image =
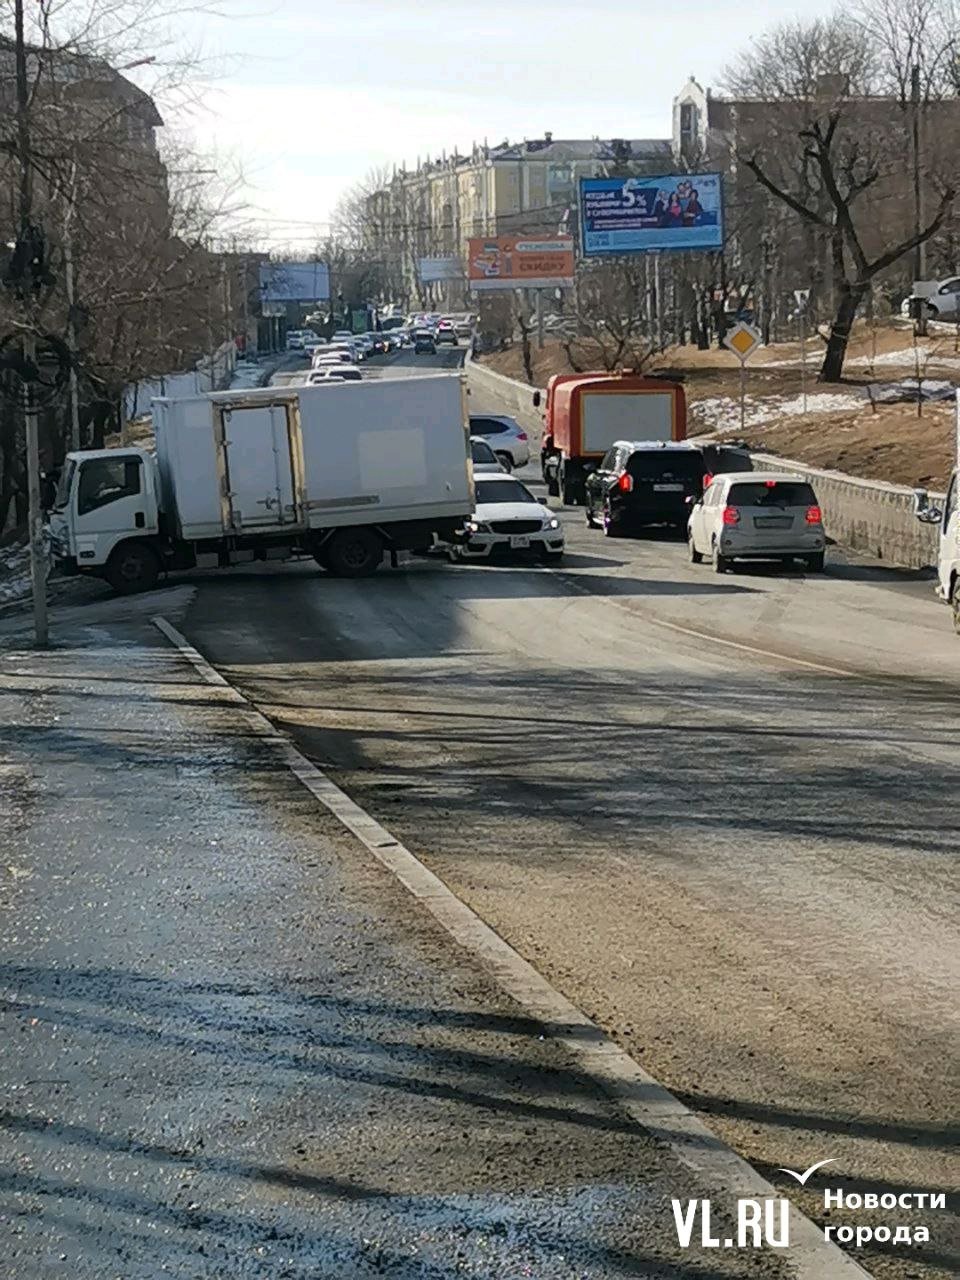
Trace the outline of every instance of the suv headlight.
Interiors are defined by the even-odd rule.
[[[465,524],[465,530],[469,533],[482,533],[490,532],[488,524],[482,521],[468,520]]]
[[[560,528],[560,522],[558,518],[554,517],[545,518],[543,524],[543,528],[549,530],[554,530]]]

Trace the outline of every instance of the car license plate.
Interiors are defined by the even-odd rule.
[[[510,543],[511,549],[525,549],[530,547],[530,538],[526,535],[510,535]]]
[[[782,529],[791,528],[793,523],[792,517],[754,517],[754,526],[757,528]]]
[[[683,491],[683,487],[682,483],[657,483],[653,485],[654,492],[679,492]]]

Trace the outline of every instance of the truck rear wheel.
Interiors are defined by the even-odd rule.
[[[143,543],[127,543],[116,548],[110,557],[104,572],[105,578],[114,591],[120,594],[130,594],[141,591],[148,591],[156,585],[161,567],[159,558],[150,546]]]
[[[324,546],[325,567],[333,574],[340,577],[361,577],[373,575],[382,561],[384,548],[381,538],[372,530],[362,527],[338,531]]]

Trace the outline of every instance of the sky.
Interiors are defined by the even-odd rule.
[[[772,0],[752,12],[727,0],[691,0],[670,4],[640,0],[321,0],[222,0],[215,13],[196,11],[178,34],[201,47],[208,72],[200,106],[168,116],[174,129],[187,129],[204,151],[215,151],[224,167],[232,156],[243,163],[247,220],[275,245],[312,248],[342,193],[378,166],[407,163],[486,140],[491,144],[540,137],[549,129],[555,138],[669,137],[672,99],[692,73],[704,86],[716,84],[725,64],[765,26],[797,16],[798,4]],[[833,4],[805,0],[804,16],[831,11]]]

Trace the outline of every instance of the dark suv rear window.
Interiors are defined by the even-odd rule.
[[[626,469],[634,479],[648,479],[655,478],[668,474],[679,477],[702,477],[706,469],[703,457],[698,450],[651,450],[634,452],[629,458]]]
[[[801,506],[805,507],[816,505],[817,499],[811,486],[807,483],[798,481],[738,483],[731,486],[728,496],[729,504],[735,506]]]
[[[754,471],[751,455],[742,450],[733,448],[713,447],[704,449],[704,455],[707,467],[714,474],[723,474]]]

